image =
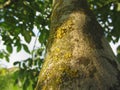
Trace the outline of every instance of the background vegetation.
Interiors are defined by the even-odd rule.
[[[0,52],[0,59],[3,60],[3,59],[9,62],[9,57],[11,53],[12,55],[13,50],[15,50],[19,53],[22,49],[29,54],[31,55],[28,59],[20,61],[17,61],[13,64],[18,67],[16,71],[10,72],[8,70],[1,68],[0,73],[0,90],[27,90],[32,90],[35,86],[37,82],[37,77],[42,66],[43,61],[47,42],[47,39],[49,35],[50,21],[50,17],[52,9],[51,7],[52,5],[52,0],[0,0],[0,37],[2,42],[3,40],[5,47],[6,48],[1,49]],[[118,0],[88,0],[90,7],[93,11],[96,16],[96,18],[103,28],[105,35],[109,42],[117,43],[119,41],[120,35],[120,1]],[[30,51],[28,47],[28,46],[32,39],[32,37],[35,37],[34,46],[32,50]],[[117,59],[120,60],[120,44],[117,49]],[[40,45],[39,47],[36,47],[36,41],[39,41]],[[32,30],[36,27],[37,31]],[[23,37],[23,39],[20,38]]]

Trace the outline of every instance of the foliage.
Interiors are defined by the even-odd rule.
[[[5,0],[1,0],[0,3],[0,36],[4,42],[4,44],[6,47],[6,49],[0,50],[0,58],[5,58],[8,62],[9,60],[9,56],[13,51],[14,48],[16,48],[16,51],[19,52],[23,49],[28,53],[32,56],[31,57],[25,60],[20,62],[18,61],[13,64],[19,66],[20,69],[19,70],[16,74],[17,78],[16,79],[16,84],[19,84],[20,81],[23,85],[23,89],[26,90],[29,85],[31,84],[33,87],[34,88],[37,81],[37,77],[42,65],[44,57],[43,58],[45,51],[46,47],[47,39],[49,35],[50,16],[51,10],[51,6],[52,0]],[[107,1],[101,0],[88,0],[91,8],[95,14],[97,19],[101,25],[104,29],[105,34],[109,42],[113,41],[111,42],[117,43],[120,37],[120,25],[119,27],[120,19],[120,1],[118,0],[105,0]],[[40,45],[39,49],[34,46],[32,51],[30,51],[27,45],[31,42],[32,37],[36,37],[36,40],[34,44],[37,44],[36,43],[36,41],[39,41]],[[120,59],[120,50],[119,46],[117,51],[118,51],[117,57]],[[36,27],[37,27],[38,32],[36,32],[33,30],[35,26]],[[26,43],[25,44],[21,38],[22,37],[24,37],[24,41],[26,41]]]
[[[46,51],[44,50],[46,45],[47,39],[49,32],[48,27],[49,29],[49,19],[51,8],[51,1],[49,0],[10,0],[9,4],[5,5],[4,4],[8,1],[4,1],[4,0],[0,2],[2,8],[0,10],[0,18],[1,16],[0,23],[0,36],[2,37],[2,41],[4,41],[4,45],[6,46],[6,49],[0,51],[0,58],[6,58],[7,61],[9,61],[9,55],[13,52],[13,48],[16,47],[17,52],[19,52],[23,49],[28,53],[32,56],[31,57],[25,60],[20,62],[18,61],[13,64],[19,66],[20,69],[17,75],[16,82],[17,85],[19,82],[23,83],[23,90],[26,90],[28,85],[29,86],[32,82],[33,88],[34,88],[37,81],[37,77],[39,73],[43,59],[43,53]],[[30,51],[27,45],[28,42],[28,45],[31,41],[32,36],[33,37],[36,37],[36,41],[38,37],[38,39],[41,45],[40,44],[40,48],[36,48],[34,44],[34,46],[32,51]],[[33,31],[33,29],[36,25],[38,31],[37,36],[35,31]],[[24,37],[25,43],[22,42],[21,36]],[[3,8],[2,6],[3,4]],[[36,45],[36,42],[35,43]]]
[[[15,80],[14,81],[15,73],[14,73],[16,70],[14,67],[12,71],[10,70],[12,72],[9,72],[9,70],[4,68],[0,68],[0,90],[22,90],[22,88],[17,86],[13,84]]]

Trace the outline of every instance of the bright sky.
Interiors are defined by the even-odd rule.
[[[117,48],[120,44],[120,38],[118,42],[119,43],[113,44],[115,43],[110,43],[110,45],[115,55],[117,55]]]
[[[6,62],[5,60],[0,60],[0,65],[4,66],[2,67],[7,67],[8,68],[13,67],[13,63],[16,61],[19,61],[24,60],[30,57],[31,57],[31,55],[27,53],[22,49],[18,54],[15,49],[16,49],[16,47],[13,51],[13,52],[10,56],[10,62]],[[34,36],[34,39],[33,37],[31,41],[29,45],[28,43],[28,47],[30,51],[33,50],[34,44],[36,38]],[[40,46],[39,42],[36,42],[36,47],[40,47]],[[1,47],[1,44],[0,46]],[[0,49],[1,49],[2,48],[0,48]]]
[[[24,60],[32,56],[29,55],[31,54],[26,53],[23,49],[18,53],[16,52],[16,48],[14,48],[13,52],[10,56],[10,62],[6,62],[5,60],[1,60],[0,58],[0,65],[4,67],[11,68],[9,67],[13,67],[13,63],[16,61],[19,61]],[[28,44],[25,42],[22,36],[20,36],[23,43],[27,44],[28,47],[31,52],[33,49],[36,38],[39,39],[36,37],[32,37],[32,39],[30,43]],[[1,50],[6,47],[3,46],[3,40],[2,42],[0,37],[0,50]],[[36,35],[37,36],[38,31],[36,27],[34,27],[33,31],[37,33],[35,33]],[[40,45],[38,41],[37,40],[35,47],[38,47],[39,49]]]

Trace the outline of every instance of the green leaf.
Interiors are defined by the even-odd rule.
[[[27,67],[25,63],[23,63],[23,68],[26,69]]]
[[[43,30],[45,31],[41,31],[41,35],[39,37],[39,42],[43,44],[44,43],[46,43],[46,40],[48,36],[47,31],[48,30]]]
[[[29,60],[28,65],[28,66],[32,66],[33,61],[32,60],[31,58],[27,59]]]
[[[31,35],[29,31],[25,30],[23,30],[23,34],[24,38],[27,43],[30,43],[31,39]]]
[[[120,55],[120,44],[117,48],[117,53],[119,53]]]
[[[6,48],[9,53],[12,53],[13,50],[11,45],[7,45]]]
[[[9,57],[7,56],[5,56],[5,59],[8,63],[9,61]]]
[[[21,62],[17,61],[12,64],[15,65],[16,65],[20,63]]]
[[[4,56],[2,52],[0,52],[0,58],[3,58]]]
[[[17,52],[20,52],[21,48],[21,44],[20,43],[17,47]]]
[[[29,49],[28,49],[27,45],[23,44],[23,46],[24,50],[28,53],[30,53]]]
[[[27,90],[27,89],[30,84],[30,81],[27,77],[23,85],[23,90]]]

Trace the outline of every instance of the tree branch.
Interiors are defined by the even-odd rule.
[[[12,1],[10,0],[6,1],[4,4],[0,4],[0,9],[4,8],[10,5]]]

